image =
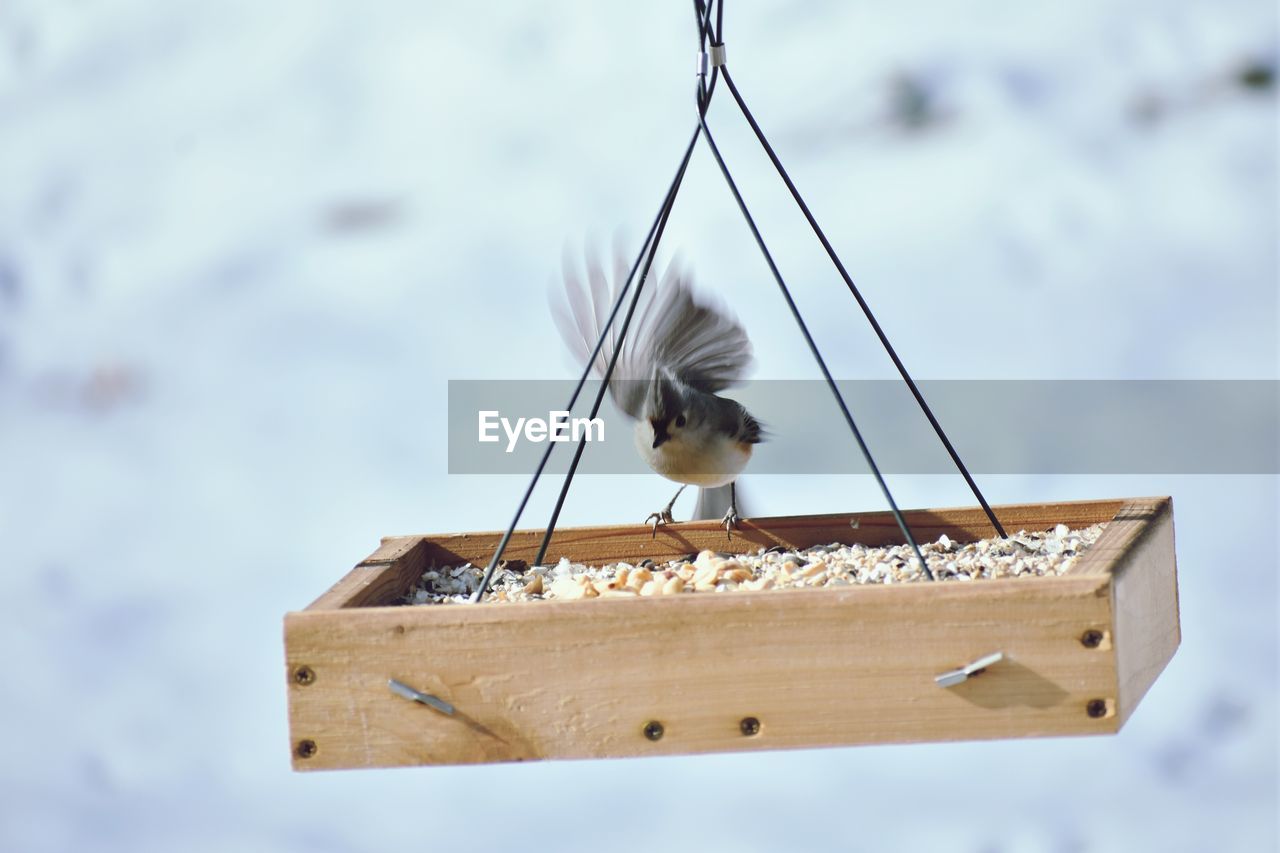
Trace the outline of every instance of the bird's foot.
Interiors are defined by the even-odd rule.
[[[737,514],[736,507],[731,505],[725,514],[721,522],[726,530],[727,538],[731,541],[732,537],[731,530],[737,527],[741,517]]]
[[[674,523],[670,505],[660,511],[652,513],[646,518],[644,523],[648,524],[652,523],[652,535],[656,540],[656,532],[659,525]]]

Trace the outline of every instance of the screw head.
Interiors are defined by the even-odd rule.
[[[1088,629],[1080,636],[1080,641],[1084,647],[1092,649],[1097,648],[1100,646],[1104,638],[1103,632],[1095,629]]]
[[[644,736],[651,741],[658,741],[663,737],[665,730],[661,722],[655,720],[647,723],[643,730]]]
[[[758,718],[749,716],[744,718],[740,722],[740,730],[743,735],[749,737],[757,735],[761,729],[761,724]]]
[[[1105,716],[1107,712],[1107,704],[1104,699],[1096,698],[1088,701],[1086,705],[1086,712],[1090,718],[1100,718]]]
[[[314,683],[316,676],[313,670],[309,666],[303,665],[296,668],[293,672],[293,679],[295,683],[302,686],[306,686]]]
[[[317,752],[318,748],[314,740],[308,739],[303,739],[296,744],[294,752],[299,759],[308,759],[314,756]]]

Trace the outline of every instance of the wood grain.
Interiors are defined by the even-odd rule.
[[[1126,722],[1180,645],[1180,625],[1172,502],[1167,500],[1153,517],[1144,521],[1124,521],[1123,511],[1115,524],[1133,524],[1132,534],[1127,547],[1111,566],[1118,683],[1118,712],[1121,725]]]
[[[285,620],[290,669],[306,665],[316,673],[313,684],[291,684],[291,731],[318,744],[311,759],[294,759],[299,769],[647,755],[866,743],[1114,732],[1115,719],[1091,720],[1083,710],[1089,698],[1115,695],[1114,658],[1082,648],[1077,638],[1087,626],[1110,623],[1109,579],[1088,577],[1048,584],[1011,580],[972,584],[911,585],[539,603],[503,608],[470,606],[408,607],[294,613]],[[999,649],[1008,659],[955,689],[938,688],[934,676]],[[395,678],[457,706],[453,719],[390,694],[386,679]],[[762,721],[759,735],[744,738],[738,724],[749,715]],[[661,721],[666,735],[655,743],[641,734],[649,720]]]
[[[487,563],[499,533],[393,537],[311,606],[284,619],[291,730],[298,770],[643,755],[894,742],[1098,733],[1117,731],[1177,647],[1171,504],[1164,498],[996,507],[1009,531],[1115,519],[1085,569],[1062,577],[557,602],[406,607],[365,605],[395,602],[431,561]],[[775,544],[797,547],[833,541],[896,542],[898,533],[888,513],[862,513],[819,516],[754,520],[729,546],[713,523],[676,524],[653,539],[639,525],[560,530],[551,551],[579,560],[666,558],[706,548],[735,551]],[[981,510],[967,508],[908,512],[911,528],[922,540],[946,534],[962,542],[990,535]],[[938,688],[933,677],[998,649],[1007,659],[955,688]],[[389,677],[441,697],[459,710],[452,718],[390,693]],[[539,531],[521,531],[513,538],[508,557],[528,560],[537,550]],[[744,737],[738,724],[747,716],[760,719],[760,733]],[[1091,649],[1080,641],[1085,631],[1098,629],[1107,639]],[[664,735],[655,742],[642,734],[651,719],[663,723]],[[1085,712],[1095,699],[1108,709],[1100,718]]]
[[[374,606],[393,603],[404,594],[428,567],[432,557],[445,562],[446,558],[425,536],[385,537],[379,548],[309,606],[308,610],[320,610]]]
[[[1150,531],[1152,522],[1172,512],[1171,499],[1167,497],[1128,499],[1116,507],[1102,536],[1087,550],[1078,563],[1067,571],[1071,574],[1113,574],[1141,537],[1145,536]]]
[[[779,545],[794,548],[830,543],[881,545],[904,541],[891,513],[887,511],[746,519],[730,540],[716,521],[678,523],[660,527],[655,539],[647,525],[618,525],[558,529],[547,549],[553,560],[562,555],[590,564],[618,560],[638,561],[646,558],[661,561],[707,549],[737,553]],[[488,565],[503,533],[491,532],[387,537],[379,548],[310,606],[309,610],[396,604],[430,563]],[[1046,529],[1060,522],[1076,527],[1111,520],[1125,503],[1122,499],[996,506],[992,509],[1010,534],[1022,529]],[[945,534],[957,542],[971,542],[994,534],[981,508],[963,508],[906,510],[904,517],[918,541],[932,541]],[[505,560],[531,561],[536,557],[543,529],[516,530],[503,554]]]

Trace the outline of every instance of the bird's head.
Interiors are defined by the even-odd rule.
[[[646,401],[645,416],[653,429],[653,449],[678,436],[688,423],[688,409],[685,389],[678,383],[668,377],[660,375],[655,378],[650,387],[650,393]]]

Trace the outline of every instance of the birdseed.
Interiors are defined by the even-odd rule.
[[[697,593],[920,582],[928,580],[908,545],[877,547],[834,543],[801,549],[767,548],[746,555],[707,551],[659,564],[646,560],[636,564],[618,562],[592,567],[563,558],[556,564],[515,570],[500,566],[482,602],[509,602],[668,595]],[[1059,575],[1067,571],[1101,535],[1107,524],[1102,523],[1075,530],[1061,524],[1042,532],[1020,531],[1006,539],[987,539],[961,544],[944,535],[919,547],[937,581],[964,582],[986,579]],[[407,604],[466,603],[482,581],[484,567],[467,564],[456,566],[431,566],[404,599]]]

